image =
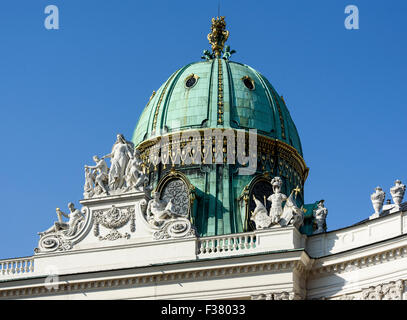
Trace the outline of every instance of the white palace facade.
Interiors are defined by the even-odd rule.
[[[93,157],[94,164],[85,166],[86,177],[83,197],[78,210],[72,202],[65,211],[57,208],[55,218],[50,215],[50,228],[39,233],[39,241],[33,256],[0,260],[0,299],[135,299],[214,300],[221,299],[244,300],[407,300],[407,202],[402,203],[406,188],[398,179],[390,191],[392,199],[385,202],[385,193],[379,186],[371,196],[374,214],[366,213],[366,220],[342,229],[327,232],[326,223],[327,211],[322,200],[309,204],[304,203],[304,185],[310,171],[304,161],[299,136],[284,101],[264,76],[249,66],[229,60],[235,51],[224,45],[229,33],[223,16],[212,20],[211,33],[207,36],[213,51],[205,50],[201,61],[189,64],[174,72],[158,90],[154,91],[138,122],[131,142],[119,133],[109,155]],[[239,161],[234,162],[231,156],[237,156]]]

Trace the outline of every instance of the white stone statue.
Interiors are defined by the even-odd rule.
[[[100,189],[100,191],[106,194],[108,193],[107,189],[109,169],[104,159],[98,159],[100,158],[96,155],[92,157],[96,164],[95,166],[91,166],[85,165],[85,170],[90,169],[96,171],[96,175],[94,179],[95,189]],[[95,192],[98,193],[100,192]]]
[[[404,195],[405,195],[406,187],[400,180],[396,180],[395,182],[395,186],[393,186],[390,190],[390,191],[392,198],[397,210],[401,209],[400,208],[400,205],[402,202]]]
[[[152,192],[152,199],[148,202],[146,210],[145,219],[149,226],[152,233],[153,239],[158,240],[174,238],[182,238],[196,236],[196,230],[193,226],[188,216],[176,212],[173,197],[169,200],[160,199],[160,193],[156,191],[157,192]]]
[[[371,219],[378,218],[382,210],[384,201],[385,199],[385,193],[382,189],[382,188],[378,186],[378,187],[375,188],[375,193],[372,194],[371,197],[372,204],[374,208],[375,211],[374,214],[369,217],[369,219]]]
[[[256,228],[257,230],[265,228],[267,228],[271,225],[272,221],[270,216],[268,216],[268,213],[266,207],[253,195],[253,201],[254,199],[256,205],[255,209],[252,213],[250,219],[251,220],[255,222]]]
[[[133,158],[129,160],[126,170],[125,174],[126,186],[127,186],[126,191],[133,189],[139,190],[143,190],[145,183],[148,179],[146,174],[144,173],[142,165],[143,163],[140,157],[140,151],[136,149],[134,152]]]
[[[89,168],[85,166],[85,176],[84,193],[84,197],[86,198],[91,197],[94,195],[94,191],[95,175]]]
[[[320,200],[318,203],[317,207],[314,211],[313,214],[317,228],[314,232],[314,234],[322,233],[326,231],[326,219],[328,212],[327,208],[325,208],[324,204],[324,200]]]
[[[58,221],[53,223],[55,224],[45,231],[37,233],[42,237],[47,234],[60,232],[61,231],[67,236],[71,236],[75,235],[78,230],[78,226],[81,221],[84,221],[85,217],[83,213],[79,210],[75,208],[74,204],[70,202],[68,205],[70,212],[69,214],[63,212],[57,207],[56,212],[58,217]],[[68,223],[63,221],[62,216],[69,219]]]
[[[172,199],[167,202],[166,200],[160,199],[160,192],[152,192],[152,199],[148,202],[147,209],[147,221],[152,225],[156,227],[160,227],[164,222],[170,219],[180,217],[180,215],[176,213],[173,209],[173,204]]]
[[[118,134],[117,139],[115,143],[112,148],[112,152],[109,154],[102,157],[102,159],[109,158],[111,159],[111,165],[109,173],[109,186],[110,190],[120,189],[124,186],[125,178],[125,173],[128,161],[133,158],[133,144],[125,139],[122,134]]]
[[[287,200],[285,204],[281,218],[279,222],[281,226],[286,226],[290,224],[294,225],[297,228],[301,228],[299,227],[303,224],[304,218],[302,209],[298,208],[293,198],[293,194],[295,190],[293,190]]]
[[[280,219],[283,212],[282,203],[287,200],[287,196],[281,193],[282,179],[279,177],[274,177],[271,181],[272,186],[273,190],[274,193],[268,197],[268,201],[272,202],[272,205],[270,209],[270,216],[273,224],[274,224],[278,223]]]

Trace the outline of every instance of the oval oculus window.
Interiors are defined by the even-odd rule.
[[[185,80],[185,87],[189,89],[195,86],[199,78],[197,75],[193,74],[189,75]]]
[[[241,79],[246,87],[247,88],[250,90],[254,90],[255,89],[255,85],[253,79],[252,80],[249,76],[245,76]]]

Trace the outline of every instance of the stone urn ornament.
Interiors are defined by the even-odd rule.
[[[395,184],[391,189],[390,187],[390,192],[394,203],[395,205],[395,209],[398,210],[400,209],[400,205],[402,202],[404,195],[405,195],[406,187],[400,180],[396,180],[395,183]]]
[[[385,199],[385,193],[380,186],[379,186],[375,188],[375,193],[372,194],[371,197],[372,204],[375,211],[373,215],[368,218],[371,219],[378,218],[382,210],[384,201]]]

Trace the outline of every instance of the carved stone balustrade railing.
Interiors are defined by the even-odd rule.
[[[242,233],[238,234],[226,235],[220,236],[206,237],[198,239],[198,255],[208,255],[218,253],[223,253],[226,255],[233,251],[245,251],[256,248],[256,243],[257,237],[255,233]]]
[[[0,279],[4,278],[17,276],[22,275],[29,273],[33,273],[34,271],[34,258],[30,257],[26,258],[20,258],[14,259],[0,260]]]

